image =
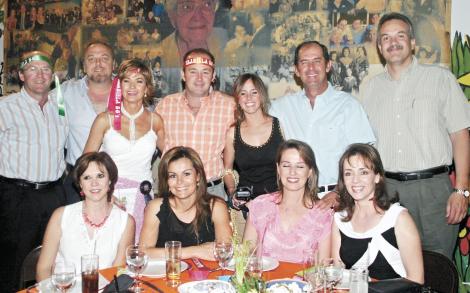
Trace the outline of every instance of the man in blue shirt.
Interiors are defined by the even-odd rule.
[[[366,115],[359,102],[351,95],[335,89],[328,81],[328,75],[332,67],[327,47],[316,41],[306,41],[296,48],[294,60],[295,68],[295,74],[302,82],[303,90],[274,100],[271,106],[270,113],[279,118],[286,139],[296,139],[306,142],[314,151],[319,170],[319,196],[323,199],[319,202],[321,208],[333,208],[337,203],[337,195],[335,190],[338,174],[338,161],[347,146],[353,143],[375,143],[375,138]]]

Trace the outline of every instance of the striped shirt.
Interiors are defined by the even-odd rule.
[[[165,131],[165,151],[176,146],[192,147],[200,156],[204,166],[206,175],[209,181],[219,178],[224,168],[223,165],[222,153],[225,145],[226,133],[234,121],[235,102],[233,97],[229,96],[217,91],[212,91],[209,96],[201,99],[201,106],[197,115],[193,115],[189,107],[183,92],[173,94],[166,97],[157,105],[156,112],[163,118]]]
[[[57,104],[50,99],[46,102],[42,110],[36,100],[29,96],[23,87],[20,92],[8,96],[0,101],[0,175],[6,177],[26,180],[36,182],[55,181],[61,177],[65,169],[64,152],[65,141],[68,130],[64,117],[59,116]]]
[[[470,106],[455,78],[449,70],[433,65],[420,65],[413,56],[413,62],[406,71],[402,73],[399,80],[393,80],[387,71],[378,75],[373,78],[361,88],[361,101],[368,115],[377,138],[377,147],[381,155],[385,170],[393,172],[408,172],[426,169],[452,163],[452,146],[449,134],[470,127]]]

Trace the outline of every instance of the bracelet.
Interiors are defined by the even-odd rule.
[[[231,169],[226,169],[222,171],[222,175],[220,176],[221,178],[225,177],[225,176],[230,174],[232,177],[235,183],[235,189],[239,182],[239,176],[237,172],[235,170]]]

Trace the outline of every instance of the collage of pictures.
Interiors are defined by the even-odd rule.
[[[450,26],[450,0],[228,0],[8,0],[6,4],[4,19],[4,58],[6,66],[2,71],[5,83],[4,95],[19,90],[17,59],[26,51],[40,49],[50,54],[54,63],[53,68],[61,80],[83,77],[80,56],[85,45],[92,39],[104,40],[115,48],[116,66],[124,59],[135,58],[143,59],[153,71],[157,99],[181,89],[181,58],[190,48],[207,47],[215,56],[217,68],[217,88],[230,94],[234,80],[241,72],[256,72],[269,87],[271,98],[279,97],[292,90],[297,90],[293,65],[295,46],[306,40],[317,40],[329,47],[333,69],[330,75],[330,81],[336,88],[356,94],[361,83],[371,72],[371,68],[381,68],[381,61],[376,49],[377,25],[381,15],[392,11],[401,12],[411,17],[416,26],[417,40],[416,56],[424,63],[448,63],[448,33]]]

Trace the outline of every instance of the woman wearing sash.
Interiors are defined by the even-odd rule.
[[[143,107],[154,93],[152,82],[152,72],[141,60],[133,59],[122,62],[118,72],[119,82],[115,81],[111,92],[109,112],[104,112],[98,115],[94,122],[87,142],[84,149],[84,153],[101,150],[107,152],[117,165],[119,172],[119,178],[115,188],[114,201],[134,217],[136,224],[136,243],[139,236],[143,221],[143,216],[145,205],[144,195],[140,191],[140,185],[144,180],[152,183],[151,162],[156,146],[162,151],[164,134],[163,121],[159,115],[151,112]],[[120,100],[122,92],[122,105]]]

